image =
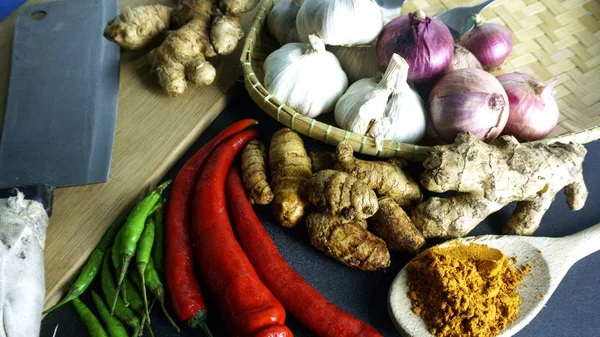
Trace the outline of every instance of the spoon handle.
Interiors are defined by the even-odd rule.
[[[583,258],[599,250],[600,250],[600,224],[597,224],[577,233],[570,235],[558,240],[555,244],[555,248],[559,251],[564,252],[566,258],[573,264]]]

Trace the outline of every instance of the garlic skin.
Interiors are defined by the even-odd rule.
[[[293,42],[301,42],[296,28],[296,16],[303,0],[278,0],[274,5],[267,17],[267,26],[270,32],[281,45]]]
[[[378,81],[374,78],[366,78],[358,81],[351,85],[341,98],[338,101],[335,107],[334,118],[340,128],[362,135],[366,135],[373,121],[383,118],[386,106],[391,90],[382,88],[378,88]]]
[[[382,149],[382,140],[389,140],[410,143],[416,143],[423,138],[427,124],[427,116],[423,101],[416,91],[408,85],[407,80],[409,65],[400,55],[394,54],[385,73],[379,82],[377,78],[363,79],[355,82],[340,99],[336,105],[335,112],[336,122],[340,127],[358,134],[371,136],[375,138],[378,150]]]
[[[337,59],[334,55],[326,50],[323,41],[313,34],[310,37],[310,44],[300,43],[288,43],[272,53],[266,58],[263,67],[265,73],[264,84],[272,95],[303,115],[313,118],[323,113],[332,111],[336,103],[348,86],[348,80]]]
[[[371,78],[377,75],[379,71],[376,50],[374,43],[356,46],[327,46],[327,49],[333,53],[338,59],[343,69],[347,75],[350,83],[353,83],[361,79]]]
[[[375,40],[381,31],[384,23],[382,11],[377,3],[373,0],[305,0],[297,14],[296,21],[296,25],[300,39],[305,42],[308,41],[308,35],[313,33],[318,35],[327,45],[360,45],[367,44]]]

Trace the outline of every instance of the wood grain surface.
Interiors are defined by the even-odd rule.
[[[45,309],[57,302],[68,287],[107,228],[118,215],[126,211],[156,184],[169,169],[225,107],[237,89],[236,83],[241,73],[239,62],[241,43],[233,54],[223,57],[218,57],[211,60],[217,69],[217,79],[211,86],[205,87],[190,86],[182,96],[173,99],[164,94],[151,74],[145,56],[149,49],[134,52],[126,51],[121,52],[120,85],[117,123],[110,177],[108,183],[56,189],[54,208],[47,234],[45,256],[46,286]],[[10,67],[11,46],[16,12],[0,22],[0,131],[4,115]],[[120,8],[149,3],[169,4],[169,1],[137,0],[120,0]],[[243,26],[248,27],[253,13],[243,16]],[[44,2],[39,0],[29,0],[23,6]]]

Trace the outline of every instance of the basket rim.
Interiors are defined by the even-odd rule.
[[[259,9],[252,22],[251,26],[246,35],[240,60],[245,88],[258,106],[268,114],[284,125],[311,138],[333,145],[343,141],[349,141],[356,152],[381,157],[399,157],[410,160],[423,161],[432,147],[420,145],[387,140],[380,141],[381,149],[376,149],[376,142],[374,137],[357,134],[303,115],[294,109],[288,106],[269,92],[259,80],[254,70],[252,62],[252,55],[254,51],[256,38],[262,31],[268,14],[274,5],[276,0],[261,0]],[[549,144],[559,142],[574,142],[582,144],[588,143],[600,138],[600,124],[578,131],[530,142],[522,142],[522,144]],[[323,139],[312,137],[315,129],[324,131]]]

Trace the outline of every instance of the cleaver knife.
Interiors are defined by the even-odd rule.
[[[64,0],[25,7],[17,14],[14,34],[7,102],[0,142],[0,337],[38,337],[45,292],[43,256],[46,230],[52,206],[52,190],[56,187],[107,182],[115,133],[119,80],[119,48],[103,38],[104,25],[119,13],[117,0]]]

